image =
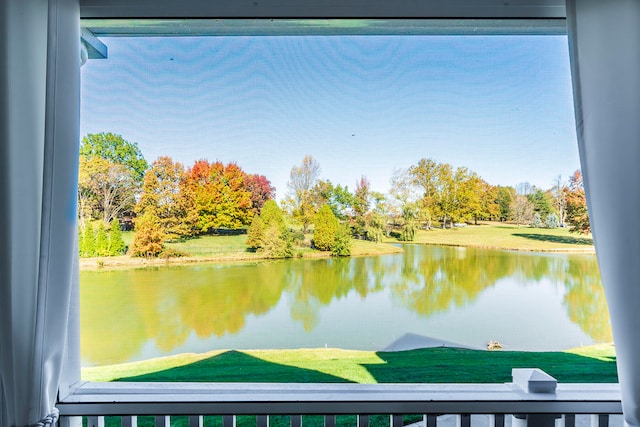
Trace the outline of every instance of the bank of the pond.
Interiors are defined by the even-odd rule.
[[[184,242],[166,244],[171,248],[189,255],[179,257],[159,258],[137,258],[126,255],[113,257],[80,258],[80,269],[123,268],[168,265],[185,265],[195,263],[214,263],[219,262],[230,263],[262,260],[267,259],[260,254],[247,251],[245,244],[246,236],[205,236]],[[377,243],[359,240],[352,240],[351,256],[369,256],[402,253],[402,248],[391,243]],[[296,252],[294,257],[306,259],[315,258],[328,258],[332,256],[330,252],[317,251],[306,248]]]
[[[92,381],[135,381],[156,382],[167,381],[190,382],[278,382],[305,383],[309,382],[380,383],[502,383],[511,381],[511,369],[537,367],[545,371],[562,383],[616,383],[617,379],[615,348],[611,345],[598,345],[557,352],[522,352],[474,350],[442,347],[395,352],[380,352],[333,349],[260,350],[246,351],[221,350],[198,354],[184,354],[138,362],[82,369],[82,379]]]
[[[377,243],[352,239],[352,256],[383,255],[403,252],[397,243],[407,243],[450,246],[472,247],[490,249],[521,251],[594,253],[593,241],[590,237],[571,233],[566,228],[550,229],[542,229],[498,223],[484,223],[480,225],[471,225],[450,229],[418,230],[414,242],[400,242],[396,239],[390,238],[381,243]],[[264,259],[259,253],[248,252],[245,245],[246,236],[202,236],[195,239],[166,244],[170,248],[187,256],[155,259],[134,258],[127,255],[114,257],[80,258],[80,269],[117,268],[125,268],[164,265],[168,264],[175,265],[202,262],[243,262]],[[331,253],[315,251],[308,248],[301,248],[296,251],[296,257],[307,258],[331,257]],[[132,241],[132,234],[127,233],[124,240]]]

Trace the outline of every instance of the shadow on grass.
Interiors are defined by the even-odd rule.
[[[238,351],[228,351],[215,356],[190,364],[152,373],[118,379],[117,381],[136,382],[273,382],[296,383],[349,383],[349,380],[316,371],[269,362]]]
[[[515,233],[512,235],[533,240],[544,241],[549,242],[567,244],[586,245],[593,246],[593,239],[589,238],[585,238],[568,236],[544,235],[545,234],[520,233]]]
[[[562,352],[517,352],[473,350],[442,347],[396,352],[377,352],[377,356],[386,362],[385,364],[363,365],[379,383],[503,383],[512,381],[511,368],[539,368],[556,378],[560,383],[618,383],[615,357],[609,357],[605,360]]]

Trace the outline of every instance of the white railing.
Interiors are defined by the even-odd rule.
[[[185,383],[82,383],[58,404],[61,416],[61,426],[74,426],[81,417],[87,417],[87,427],[102,427],[109,416],[121,417],[119,424],[123,427],[138,425],[138,417],[152,416],[152,425],[169,427],[179,415],[188,427],[200,427],[208,424],[208,416],[218,416],[217,426],[234,427],[243,416],[252,414],[250,424],[260,427],[283,423],[282,416],[287,416],[286,425],[297,427],[308,425],[307,416],[316,415],[313,425],[335,426],[341,424],[363,427],[383,425],[393,427],[417,423],[426,426],[514,426],[521,425],[541,427],[563,425],[607,426],[622,425],[619,384],[558,384],[535,380],[523,383],[514,376],[514,383],[498,384],[381,384],[377,385],[343,384]]]

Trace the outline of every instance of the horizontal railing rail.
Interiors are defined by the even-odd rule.
[[[369,426],[369,416],[380,414],[389,415],[388,426],[402,426],[402,415],[421,414],[425,426],[440,425],[436,419],[446,413],[457,417],[456,425],[471,425],[471,415],[491,415],[490,425],[505,425],[505,416],[516,414],[518,418],[533,419],[537,416],[552,418],[563,417],[564,425],[575,425],[575,415],[593,414],[591,425],[608,426],[608,414],[622,414],[619,384],[558,384],[552,393],[533,393],[514,383],[497,384],[297,384],[233,383],[94,383],[88,382],[77,385],[70,394],[59,401],[58,408],[63,421],[70,417],[90,417],[89,425],[103,425],[105,416],[122,416],[122,425],[136,425],[131,421],[138,416],[156,416],[156,426],[166,424],[169,416],[190,416],[189,426],[202,426],[202,416],[223,415],[223,426],[235,426],[235,416],[255,415],[257,426],[269,426],[269,416],[290,415],[290,426],[302,426],[302,415],[325,416],[324,426],[335,426],[335,416],[357,415],[357,426]],[[522,425],[548,425],[531,423]]]

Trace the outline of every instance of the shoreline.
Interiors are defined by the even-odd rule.
[[[237,263],[275,261],[279,260],[259,256],[254,253],[237,253],[230,255],[219,255],[196,257],[191,256],[164,258],[133,258],[129,256],[79,258],[79,270],[94,270],[140,268],[151,267],[188,265],[202,263]],[[417,245],[453,247],[532,253],[536,252],[541,253],[593,254],[595,254],[595,248],[592,246],[588,248],[550,248],[538,249],[517,247],[509,248],[487,245],[465,245],[449,243],[426,243],[404,242],[384,242],[388,247],[398,249],[379,252],[362,251],[350,256],[352,257],[389,255],[401,253],[402,251],[397,245],[401,246],[410,244]],[[331,252],[306,252],[300,257],[295,257],[287,259],[323,259],[332,257]]]

